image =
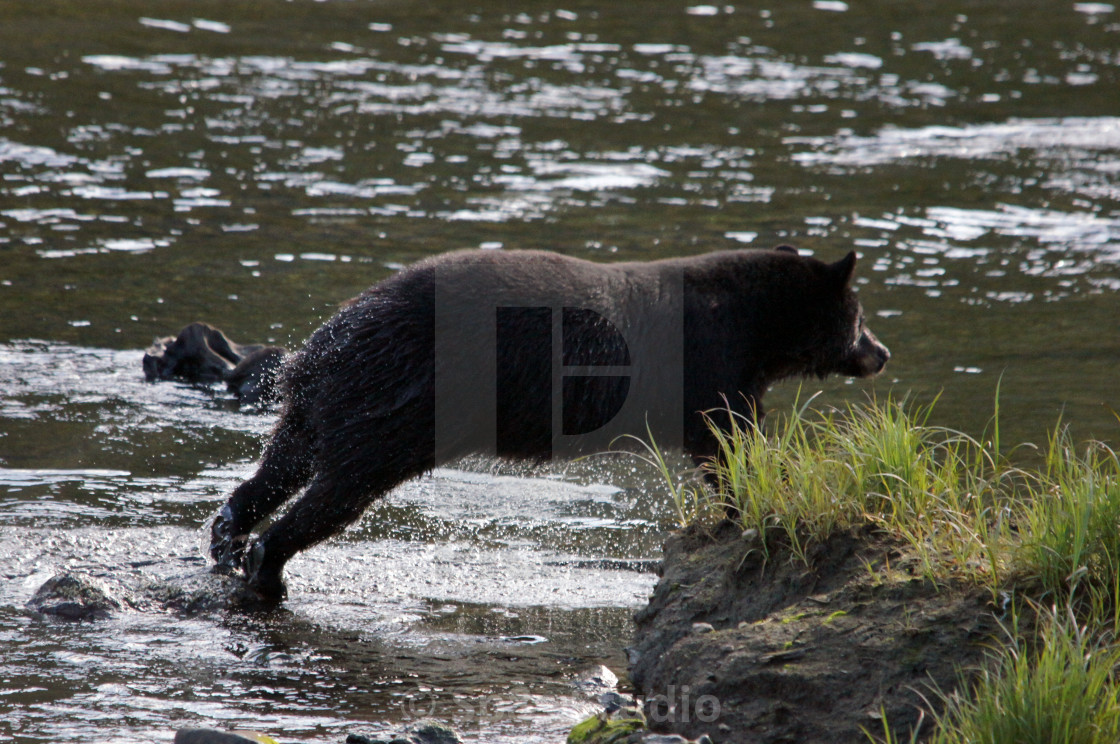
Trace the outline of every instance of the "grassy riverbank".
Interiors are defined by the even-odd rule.
[[[888,741],[1115,741],[1120,739],[1120,688],[1114,670],[1120,662],[1120,647],[1114,639],[1120,613],[1120,455],[1103,443],[1076,444],[1058,423],[1045,444],[1008,447],[1001,441],[998,404],[987,429],[979,439],[929,424],[932,406],[889,400],[822,414],[809,411],[809,401],[769,425],[765,435],[745,422],[720,435],[721,456],[709,473],[720,486],[714,491],[675,477],[660,463],[676,499],[682,524],[702,525],[730,515],[765,561],[793,562],[811,571],[822,547],[839,535],[872,532],[895,545],[907,559],[909,575],[951,595],[971,586],[989,596],[987,611],[999,622],[986,662],[964,674],[956,688],[928,691],[925,724],[894,731],[887,716],[867,730],[869,738]],[[866,567],[884,582],[892,571],[889,562]]]

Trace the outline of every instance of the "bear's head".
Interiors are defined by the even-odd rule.
[[[835,374],[854,377],[871,377],[881,372],[890,358],[890,352],[867,327],[863,309],[852,286],[857,257],[854,251],[834,263],[826,263],[811,257],[799,255],[794,248],[782,246],[771,254],[775,263],[775,281],[770,287],[770,321],[764,348],[774,355],[771,379],[794,376],[816,376],[822,378]]]

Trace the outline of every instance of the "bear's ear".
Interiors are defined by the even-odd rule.
[[[841,286],[847,286],[850,282],[854,272],[857,256],[856,251],[851,251],[842,259],[830,266],[831,270],[840,282]]]
[[[794,255],[798,255],[798,252],[796,248],[792,246],[787,244],[783,244],[778,246],[774,248],[775,251],[782,252],[790,253]]]

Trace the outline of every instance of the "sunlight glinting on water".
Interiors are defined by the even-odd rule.
[[[248,2],[78,4],[58,14],[27,0],[10,0],[0,8],[0,577],[0,735],[36,740],[169,741],[178,726],[246,727],[287,740],[338,744],[351,732],[388,734],[428,713],[457,725],[469,743],[555,742],[598,706],[572,679],[594,663],[626,669],[622,649],[654,577],[643,570],[678,515],[656,473],[622,456],[546,466],[471,460],[398,487],[344,535],[293,560],[287,611],[262,617],[205,609],[224,581],[209,573],[207,519],[253,467],[276,415],[238,405],[223,387],[143,382],[141,349],[197,319],[215,323],[239,341],[298,346],[342,301],[412,261],[448,250],[541,248],[597,260],[656,258],[789,243],[826,261],[857,249],[856,286],[877,334],[892,348],[892,362],[876,386],[823,382],[822,408],[875,394],[939,397],[937,417],[976,436],[987,426],[997,385],[1008,442],[1043,438],[1058,417],[1092,436],[1115,442],[1116,293],[1120,291],[1120,133],[1116,9],[1111,3],[894,4],[888,9],[832,0],[772,5],[583,4],[573,9],[358,4],[338,1],[276,3],[265,18]],[[100,582],[123,607],[107,620],[75,624],[28,616],[24,604],[49,577],[67,570]],[[795,394],[796,382],[772,393],[774,407]]]

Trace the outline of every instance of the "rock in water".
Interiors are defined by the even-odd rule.
[[[70,620],[91,620],[108,618],[113,612],[121,609],[121,603],[110,595],[107,590],[92,579],[67,573],[53,577],[43,584],[28,602],[27,607],[37,614],[54,616]]]
[[[454,730],[442,724],[427,720],[422,720],[408,727],[404,733],[399,735],[391,735],[387,738],[379,738],[353,733],[347,736],[345,744],[463,744],[462,740]]]
[[[410,740],[418,744],[462,744],[462,740],[455,731],[439,723],[430,721],[422,721],[409,727],[406,732]]]
[[[618,678],[610,669],[603,665],[598,665],[582,673],[574,682],[575,688],[592,693],[601,693],[614,690],[618,684]]]

